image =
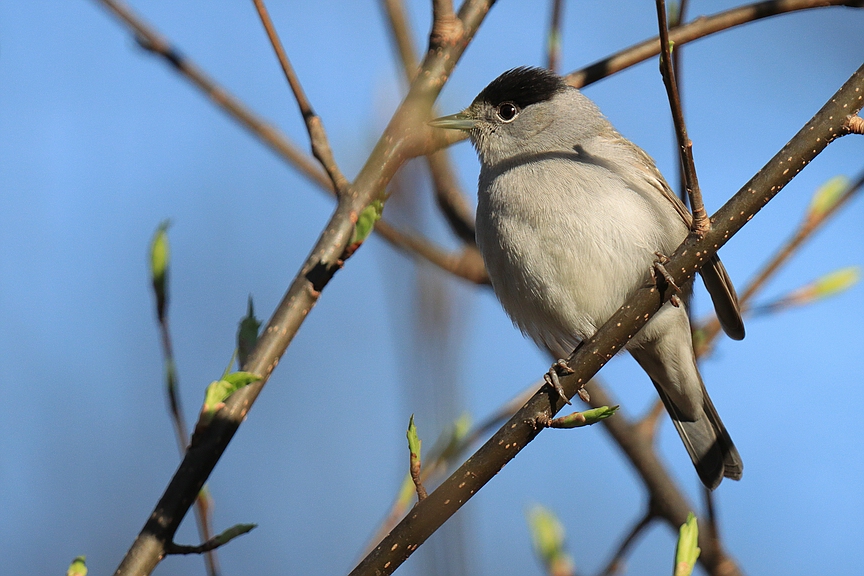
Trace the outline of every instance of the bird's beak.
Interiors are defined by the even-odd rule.
[[[460,130],[467,131],[473,129],[476,123],[474,119],[465,112],[464,111],[455,114],[438,118],[427,122],[430,126],[439,128]]]

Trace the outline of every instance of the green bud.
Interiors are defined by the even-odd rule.
[[[72,562],[67,570],[67,576],[86,576],[88,571],[86,565],[86,555],[82,555],[75,558]]]
[[[249,532],[258,526],[252,522],[251,524],[237,524],[227,529],[214,538],[218,546],[224,545],[233,539]]]
[[[528,521],[535,554],[544,566],[548,574],[555,575],[569,575],[575,573],[574,562],[565,549],[565,529],[554,513],[541,505],[534,505],[527,511]]]
[[[416,427],[414,423],[414,415],[412,414],[409,421],[409,426],[406,435],[408,442],[412,460],[415,458],[419,460],[421,455],[421,451],[422,441],[418,438]]]
[[[262,380],[261,376],[253,373],[245,372],[235,372],[225,375],[223,379],[211,383],[206,390],[204,403],[197,428],[202,428],[207,426],[211,422],[214,415],[223,407],[225,402],[231,394],[255,381]]]
[[[170,250],[167,233],[170,224],[170,220],[165,220],[159,225],[151,243],[150,256],[151,278],[153,287],[157,302],[157,313],[161,322],[164,318],[167,307],[167,291],[168,273],[170,261]]]
[[[550,427],[557,428],[574,428],[592,425],[602,420],[611,416],[618,410],[619,406],[616,405],[611,407],[605,406],[574,413],[555,419],[550,423]]]
[[[856,284],[860,278],[860,269],[857,265],[837,270],[823,276],[814,283],[814,293],[817,299],[827,298],[845,291]]]
[[[353,245],[358,245],[363,243],[373,231],[375,223],[380,219],[383,211],[383,203],[376,199],[360,212],[355,228],[351,243]]]
[[[255,317],[252,297],[251,294],[248,298],[247,314],[241,321],[239,325],[237,334],[238,358],[239,365],[242,367],[246,362],[251,351],[257,343],[261,322]]]
[[[701,551],[698,545],[698,524],[696,518],[692,512],[690,512],[685,523],[680,527],[678,543],[676,549],[676,555],[674,571],[674,576],[690,576],[694,568]]]
[[[814,194],[808,209],[807,218],[812,219],[820,218],[827,212],[832,209],[843,196],[849,188],[850,184],[849,179],[841,175],[830,179],[819,187]]]

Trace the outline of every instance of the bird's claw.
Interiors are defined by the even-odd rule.
[[[664,264],[669,262],[669,258],[659,252],[655,252],[657,259],[653,264],[651,272],[656,285],[659,274],[663,279],[677,294],[681,294],[682,292],[681,288],[677,285],[669,273],[665,268]],[[672,295],[670,302],[677,308],[680,304],[680,300],[677,295]]]
[[[559,373],[562,375],[574,374],[574,371],[564,359],[559,359],[551,366],[549,370],[544,376],[544,381],[549,385],[553,387],[559,395],[561,399],[565,401],[566,404],[570,405],[571,403],[567,397],[560,382]],[[580,390],[580,398],[581,396],[581,388]]]

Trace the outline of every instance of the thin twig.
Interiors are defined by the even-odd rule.
[[[661,417],[665,412],[662,401],[657,400],[641,419],[635,423],[634,428],[644,439],[653,444],[656,438],[656,434]]]
[[[141,47],[161,57],[177,71],[188,79],[204,93],[217,105],[237,120],[243,126],[296,168],[303,175],[311,181],[324,189],[332,189],[332,185],[326,173],[321,170],[315,161],[292,143],[276,128],[249,110],[242,102],[219,85],[167,40],[135,14],[122,0],[98,0],[125,24],[134,34]]]
[[[384,13],[388,20],[389,30],[392,35],[393,44],[397,51],[405,78],[410,83],[417,71],[418,63],[415,48],[413,44],[411,29],[403,0],[381,0]]]
[[[612,557],[604,569],[600,574],[602,576],[613,576],[621,571],[623,559],[631,545],[639,534],[649,526],[656,517],[656,516],[649,502],[649,508],[640,520],[636,522],[626,536],[622,540]]]
[[[168,543],[165,548],[165,553],[169,555],[183,555],[209,553],[219,547],[226,544],[235,538],[247,533],[258,526],[255,524],[238,524],[199,545],[180,545],[173,542]]]
[[[689,206],[689,198],[686,190],[683,160],[677,149],[677,139],[676,141],[676,154],[678,173],[678,195],[680,200],[687,206]],[[669,30],[677,28],[681,26],[685,20],[686,16],[686,11],[689,3],[688,0],[681,0],[677,6],[677,10],[673,10],[672,18],[669,22]],[[683,50],[683,46],[678,46],[672,52],[672,64],[675,75],[679,85],[683,85],[682,79],[682,66],[681,61]],[[683,111],[683,96],[679,91],[679,97],[681,100],[681,106]]]
[[[819,230],[864,188],[864,172],[863,170],[837,201],[829,209],[814,215],[809,214],[804,217],[796,230],[783,246],[778,249],[773,256],[747,285],[740,298],[741,309],[746,311],[753,299],[776,274],[783,265],[797,252],[799,248]],[[708,321],[703,323],[696,348],[697,357],[708,355],[721,329],[719,322],[715,316]]]
[[[675,128],[679,151],[685,178],[685,187],[687,191],[693,216],[691,230],[700,235],[704,235],[711,227],[703,203],[692,152],[692,143],[688,136],[678,89],[674,68],[672,64],[669,37],[669,31],[667,27],[665,0],[656,0],[661,50],[660,68],[669,101]]]
[[[561,31],[562,27],[563,11],[564,0],[551,0],[552,8],[549,29],[547,37],[547,68],[556,73],[559,71],[561,57],[562,35]]]
[[[775,15],[794,11],[834,6],[861,7],[860,0],[769,0],[739,7],[707,17],[698,17],[688,24],[670,31],[669,39],[677,46],[699,39],[717,32]],[[569,74],[566,78],[568,84],[580,88],[641,62],[658,55],[660,51],[659,37],[655,37],[622,50],[615,54]]]
[[[265,5],[263,0],[252,0],[254,4],[288,82],[295,97],[309,134],[313,155],[317,158],[328,174],[338,194],[343,195],[349,187],[349,182],[342,173],[335,161],[326,133],[320,118],[314,111],[285,52]]]
[[[479,251],[475,246],[466,246],[459,252],[447,252],[426,239],[401,232],[390,226],[387,233],[393,245],[404,250],[408,255],[419,256],[443,270],[477,285],[489,285],[489,277]],[[380,220],[375,229],[381,228]]]
[[[166,385],[170,416],[172,421],[179,453],[182,458],[186,451],[190,439],[179,393],[176,365],[169,325],[169,270],[166,258],[165,267],[157,280],[155,270],[153,283],[157,304],[157,317],[164,360]],[[212,519],[212,500],[206,488],[199,491],[194,508],[198,532],[202,540],[207,541],[212,537],[211,523]],[[208,575],[217,576],[220,572],[218,560],[215,551],[207,551],[203,557]],[[156,234],[162,234],[167,248],[166,223]]]
[[[454,9],[452,0],[432,0],[433,22],[442,22],[455,19]]]

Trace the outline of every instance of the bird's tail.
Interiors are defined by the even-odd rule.
[[[711,490],[715,489],[725,477],[739,481],[743,472],[743,462],[709,396],[702,384],[704,413],[695,420],[686,420],[667,393],[652,379],[655,386],[688,452],[700,478],[704,485]]]

